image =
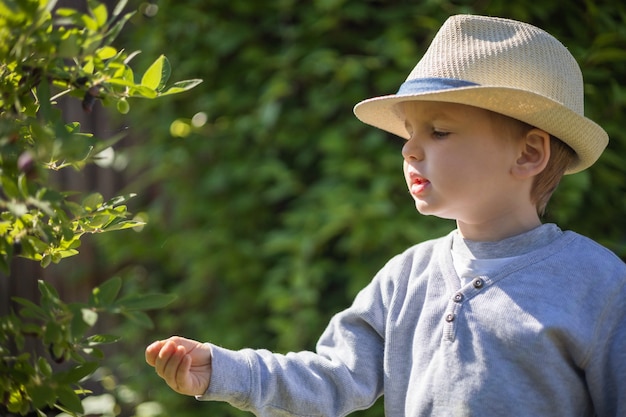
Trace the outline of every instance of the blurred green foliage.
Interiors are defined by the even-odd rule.
[[[87,233],[98,233],[135,227],[143,223],[128,219],[125,203],[133,194],[113,198],[106,203],[98,192],[77,199],[69,190],[57,190],[51,186],[48,173],[70,167],[78,171],[99,158],[99,154],[119,140],[121,135],[103,140],[81,130],[80,122],[65,120],[58,105],[60,97],[68,95],[82,99],[82,109],[89,113],[98,99],[106,105],[115,105],[118,111],[125,114],[129,111],[128,97],[138,97],[151,99],[188,90],[198,84],[199,80],[182,81],[165,88],[171,72],[169,61],[162,54],[154,61],[137,81],[129,62],[135,56],[110,45],[134,13],[121,14],[127,2],[121,0],[110,14],[105,4],[88,0],[88,13],[83,13],[71,8],[56,7],[56,0],[16,0],[0,2],[0,188],[0,271],[8,273],[13,254],[38,261],[45,267],[77,253],[81,237]]]
[[[137,78],[129,64],[134,55],[110,45],[134,13],[123,13],[127,1],[120,0],[110,13],[105,4],[94,0],[86,1],[86,12],[58,6],[56,0],[2,0],[0,4],[0,272],[8,274],[14,256],[38,261],[43,268],[76,254],[84,235],[132,228],[143,225],[142,221],[130,218],[125,203],[133,194],[114,197],[107,201],[97,191],[78,196],[73,190],[57,189],[48,173],[71,167],[78,172],[99,158],[100,152],[112,146],[121,136],[103,140],[81,131],[79,122],[66,119],[58,100],[65,95],[76,97],[86,113],[91,111],[96,101],[115,106],[123,115],[129,111],[128,97],[153,98],[187,91],[200,83],[194,79],[167,85],[171,70],[169,62],[162,54]],[[130,294],[119,298],[122,280],[116,277],[91,290],[89,301],[66,303],[50,283],[39,280],[40,303],[15,296],[12,300],[17,308],[0,317],[0,415],[44,415],[54,407],[75,416],[84,411],[80,396],[87,393],[82,387],[83,380],[99,368],[104,353],[97,346],[114,342],[118,338],[104,334],[93,334],[100,313],[122,316],[134,325],[152,326],[150,318],[143,310],[164,307],[172,301],[173,296],[156,294]],[[30,279],[16,274],[6,279]]]
[[[566,177],[549,206],[546,219],[589,236],[626,258],[626,190],[623,161],[626,145],[622,116],[626,102],[626,88],[618,81],[626,78],[626,4],[607,0],[563,3],[557,0],[412,1],[398,0],[270,0],[255,2],[247,0],[165,0],[143,4],[125,41],[149,55],[177,44],[168,56],[184,76],[199,76],[206,81],[192,93],[155,106],[148,102],[125,119],[139,142],[130,152],[135,181],[128,188],[140,196],[133,204],[150,219],[143,232],[129,237],[105,236],[100,240],[108,268],[131,279],[137,291],[152,290],[175,293],[181,301],[155,314],[156,330],[125,335],[131,346],[142,346],[152,340],[177,334],[234,348],[263,347],[281,352],[312,348],[331,315],[348,306],[358,290],[365,286],[385,261],[411,244],[444,234],[455,224],[416,213],[401,176],[401,140],[362,124],[352,116],[352,106],[363,98],[394,93],[417,61],[444,20],[453,13],[477,13],[520,19],[546,29],[565,43],[580,62],[586,81],[587,115],[607,129],[612,141],[599,162],[586,172]],[[195,415],[230,416],[245,415],[224,404],[200,403],[174,393],[142,362],[142,348],[118,354],[110,366],[117,370],[118,384],[138,394],[133,401],[160,401],[162,415],[191,416]],[[383,416],[380,404],[355,416]]]

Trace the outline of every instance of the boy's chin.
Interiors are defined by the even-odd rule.
[[[432,216],[447,220],[455,220],[457,219],[449,214],[450,213],[445,213],[431,206],[420,201],[416,201],[415,206],[416,210],[422,215],[427,216]]]

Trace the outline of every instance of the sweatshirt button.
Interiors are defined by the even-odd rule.
[[[482,279],[478,278],[473,281],[473,286],[477,289],[479,289],[483,287],[484,285],[484,281]]]
[[[455,319],[455,315],[453,314],[448,314],[445,319],[447,323],[453,322]]]
[[[453,300],[458,303],[462,301],[463,299],[463,294],[459,293],[458,293],[454,295]]]

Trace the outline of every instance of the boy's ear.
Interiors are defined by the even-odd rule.
[[[548,163],[550,156],[550,135],[546,132],[537,128],[533,128],[527,132],[520,142],[519,154],[512,171],[515,176],[522,179],[535,176],[544,170]]]

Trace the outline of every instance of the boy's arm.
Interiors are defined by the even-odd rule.
[[[381,395],[383,382],[383,360],[384,306],[375,304],[381,303],[378,286],[373,283],[358,295],[353,306],[334,317],[318,343],[317,352],[301,352],[282,355],[263,350],[246,349],[239,351],[231,351],[220,347],[175,336],[163,341],[157,341],[146,347],[146,360],[175,392],[187,395],[192,395],[201,400],[225,401],[240,409],[250,411],[259,416],[268,417],[314,415],[331,415],[342,416],[351,411],[368,407]]]
[[[208,388],[211,376],[211,351],[209,345],[176,336],[174,336],[166,340],[154,342],[146,348],[145,354],[147,363],[154,367],[158,375],[176,392],[188,395],[202,395]]]
[[[252,412],[260,417],[311,416],[344,416],[355,410],[368,408],[382,395],[385,377],[384,362],[386,325],[388,310],[395,293],[398,276],[409,272],[398,271],[398,265],[405,263],[399,258],[388,263],[356,297],[351,307],[335,315],[318,342],[315,352],[293,352],[283,355],[264,350],[246,349],[235,351],[209,344],[176,337],[150,345],[146,351],[146,359],[175,391],[194,396],[200,400],[227,402],[239,409]]]
[[[197,398],[201,400],[225,401],[238,408],[262,417],[327,415],[343,416],[354,410],[370,407],[382,393],[384,374],[383,370],[385,306],[381,292],[381,283],[376,279],[356,297],[352,306],[334,317],[319,341],[316,352],[300,352],[283,355],[263,350],[246,349],[235,352],[212,345],[212,372],[210,384],[206,393]]]

